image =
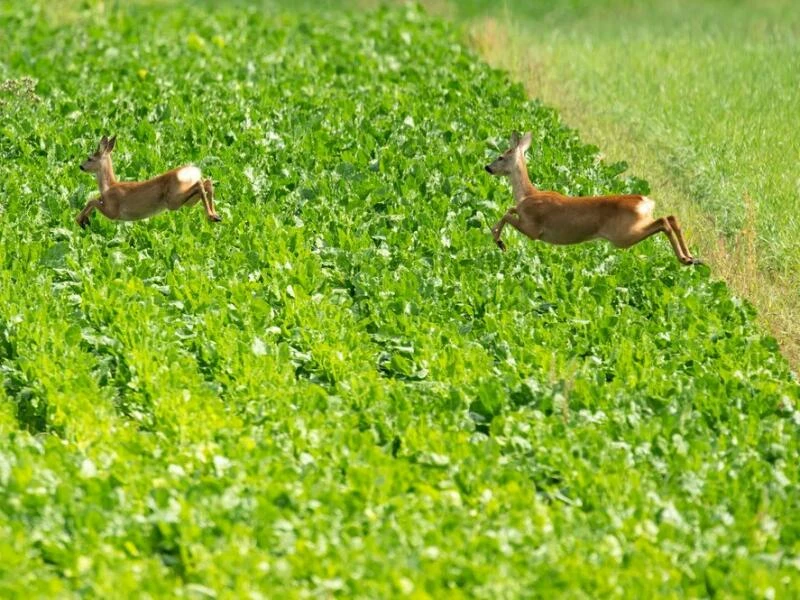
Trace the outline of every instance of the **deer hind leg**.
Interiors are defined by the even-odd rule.
[[[197,203],[201,198],[199,190],[200,185],[199,181],[193,184],[188,188],[181,192],[176,192],[172,190],[168,192],[167,207],[170,211],[174,211],[186,206],[191,206]]]
[[[683,255],[692,260],[692,264],[702,264],[702,261],[693,257],[689,251],[682,233],[682,230],[675,216],[669,215],[666,218],[671,228],[674,232]]]
[[[221,221],[221,217],[217,213],[214,206],[213,189],[213,183],[211,179],[205,179],[200,182],[200,191],[209,220],[217,222]]]
[[[213,195],[213,187],[210,180],[202,180],[195,183],[185,191],[176,195],[168,201],[167,205],[170,210],[177,210],[184,206],[192,206],[197,203],[202,199],[209,220],[216,221],[221,220],[214,210],[209,195],[209,189]]]
[[[500,238],[502,231],[506,224],[510,224],[516,228],[518,228],[519,222],[519,216],[516,207],[511,207],[506,213],[491,229],[494,241],[501,250],[505,252],[506,248],[504,243]]]
[[[654,220],[649,224],[637,230],[630,236],[622,240],[612,240],[617,246],[626,248],[634,245],[653,235],[662,232],[667,236],[672,246],[674,252],[679,261],[684,265],[694,264],[694,259],[683,252],[675,232],[670,225],[669,218],[662,217]]]

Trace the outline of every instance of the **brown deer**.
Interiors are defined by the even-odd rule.
[[[203,179],[199,168],[189,165],[177,168],[145,181],[139,182],[121,182],[116,179],[111,160],[111,153],[116,143],[116,136],[109,138],[103,136],[95,153],[79,166],[82,171],[95,173],[100,193],[99,198],[90,200],[75,219],[82,228],[87,225],[90,215],[95,208],[109,219],[130,221],[144,219],[166,210],[176,210],[184,206],[192,206],[202,199],[208,219],[212,221],[220,221],[221,217],[216,213],[213,198],[213,185],[211,179]]]
[[[525,153],[530,146],[532,138],[530,131],[521,137],[515,131],[510,140],[510,148],[485,168],[490,174],[509,177],[516,203],[491,229],[494,240],[503,251],[506,247],[500,236],[505,225],[509,224],[531,239],[562,245],[579,243],[601,237],[619,248],[628,248],[659,232],[666,234],[679,261],[685,265],[700,264],[689,252],[676,218],[672,216],[653,218],[654,201],[643,195],[617,195],[586,197],[567,196],[553,191],[541,191],[532,185],[527,171]]]

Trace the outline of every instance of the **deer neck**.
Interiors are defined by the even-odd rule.
[[[513,196],[517,203],[536,192],[536,188],[532,184],[529,178],[524,158],[519,155],[514,169],[510,173],[509,178],[511,183]]]
[[[102,161],[102,167],[96,174],[97,183],[101,194],[103,194],[113,185],[117,182],[114,172],[112,162],[109,156],[108,160]]]

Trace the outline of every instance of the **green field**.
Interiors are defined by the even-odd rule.
[[[450,12],[472,24],[473,35],[489,60],[525,81],[530,94],[562,110],[567,121],[610,156],[628,161],[634,173],[649,180],[660,206],[683,215],[692,243],[720,276],[757,306],[765,325],[775,334],[795,367],[800,363],[800,233],[800,118],[798,84],[800,77],[800,6],[792,0],[737,1],[723,0],[654,0],[649,2],[572,0],[568,2],[467,0],[449,4]]]
[[[482,171],[514,129],[533,132],[530,176],[544,186],[576,194],[648,191],[646,182],[624,175],[624,165],[606,163],[549,109],[526,100],[523,88],[464,48],[457,30],[413,7],[318,12],[282,5],[75,3],[53,9],[49,2],[0,3],[4,51],[0,63],[0,145],[0,597],[368,598],[667,597],[792,597],[800,587],[800,387],[774,341],[755,325],[753,309],[711,278],[709,269],[679,267],[663,235],[623,252],[602,243],[556,248],[507,234],[508,253],[496,249],[488,229],[511,203],[509,187]],[[114,158],[118,176],[137,180],[193,160],[215,183],[222,224],[207,223],[200,205],[136,223],[113,223],[96,214],[85,231],[73,219],[96,186],[78,167],[103,134],[119,135]]]

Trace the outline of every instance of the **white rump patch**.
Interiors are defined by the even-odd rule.
[[[187,166],[182,168],[177,171],[176,176],[179,182],[189,184],[193,184],[201,180],[201,173],[200,169],[194,166]]]
[[[651,215],[655,207],[655,202],[648,197],[643,197],[642,199],[636,207],[636,212],[642,216]]]

